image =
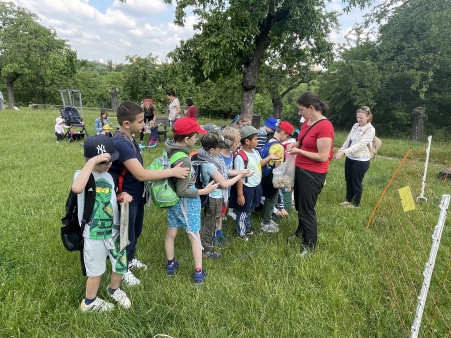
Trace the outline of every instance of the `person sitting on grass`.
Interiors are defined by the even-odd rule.
[[[129,230],[128,237],[130,242],[126,249],[127,251],[127,263],[128,269],[123,278],[124,282],[131,286],[140,285],[140,280],[133,274],[132,270],[141,268],[146,269],[148,267],[135,257],[137,242],[143,227],[144,207],[145,203],[144,198],[144,182],[172,177],[183,178],[187,177],[189,173],[189,168],[183,168],[179,165],[173,168],[165,170],[146,170],[143,166],[143,160],[137,141],[133,138],[133,134],[138,133],[144,128],[144,112],[142,107],[138,104],[128,101],[121,103],[117,109],[117,118],[120,128],[112,137],[112,141],[120,156],[113,163],[110,170],[119,175],[123,174],[123,190],[128,192],[134,198],[129,207]]]
[[[120,240],[118,228],[120,221],[117,197],[121,197],[125,205],[132,201],[132,196],[124,191],[116,197],[116,189],[114,180],[108,172],[112,161],[117,159],[119,155],[110,139],[102,134],[88,138],[84,144],[84,155],[86,159],[86,163],[82,170],[76,171],[72,187],[72,191],[77,194],[78,210],[78,217],[80,224],[83,217],[84,191],[91,173],[95,178],[96,189],[95,204],[91,218],[84,229],[83,262],[88,278],[86,282],[86,294],[80,305],[81,311],[97,311],[101,312],[111,310],[114,305],[96,296],[97,294],[101,279],[106,269],[106,258],[110,259],[112,270],[110,283],[107,289],[107,295],[124,308],[130,308],[131,302],[124,291],[119,288],[123,276],[127,271],[126,250],[119,251]]]
[[[158,131],[158,127],[162,125],[162,123],[159,123],[157,126],[154,120],[150,120],[152,121],[149,121],[149,125],[148,130],[147,130],[143,133],[150,133],[149,138],[149,142],[148,146],[151,147],[156,147],[158,143],[158,136],[159,138]]]

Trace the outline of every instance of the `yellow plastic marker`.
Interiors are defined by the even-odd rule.
[[[415,205],[411,191],[409,186],[407,186],[402,188],[401,188],[398,190],[400,195],[403,208],[404,212],[410,211],[415,209]]]

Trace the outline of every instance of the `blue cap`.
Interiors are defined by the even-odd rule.
[[[264,125],[270,128],[275,131],[277,129],[277,125],[278,121],[274,117],[270,117],[265,120]]]

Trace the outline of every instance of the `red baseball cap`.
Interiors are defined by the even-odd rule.
[[[204,135],[208,132],[206,130],[201,128],[196,119],[188,117],[182,117],[184,118],[179,118],[173,125],[173,131],[174,135],[187,135],[196,132]]]
[[[283,131],[290,135],[290,136],[293,135],[294,131],[294,126],[288,122],[286,121],[281,121],[278,127]]]

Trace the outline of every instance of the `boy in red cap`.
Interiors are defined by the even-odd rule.
[[[263,175],[261,183],[263,190],[263,195],[265,198],[263,209],[263,217],[261,225],[262,231],[269,232],[279,232],[279,225],[273,221],[271,216],[277,203],[279,193],[279,189],[274,188],[272,181],[273,177],[273,169],[278,167],[283,163],[284,157],[284,150],[282,143],[292,136],[294,128],[289,122],[281,121],[277,126],[274,136],[270,139],[266,145],[266,151],[269,153],[264,155],[265,147],[260,148],[262,158],[264,156],[277,155],[281,159],[273,161],[269,161],[266,165],[266,168],[262,168]],[[287,213],[283,209],[282,214]]]
[[[179,228],[183,227],[188,234],[191,244],[195,266],[194,275],[194,284],[198,285],[202,284],[206,273],[202,266],[202,247],[199,233],[201,226],[201,204],[199,196],[208,194],[214,191],[218,186],[214,181],[210,182],[204,189],[196,189],[194,171],[191,164],[188,147],[193,147],[196,143],[198,139],[198,134],[207,134],[206,130],[202,129],[195,119],[187,117],[178,119],[174,122],[173,127],[174,139],[167,139],[165,142],[165,150],[169,159],[175,155],[181,157],[171,165],[174,167],[180,165],[184,168],[190,168],[191,172],[186,178],[178,178],[175,183],[176,192],[180,200],[175,206],[168,208],[167,216],[168,218],[168,228],[165,241],[165,249],[168,262],[166,268],[167,276],[173,277],[178,267],[178,262],[175,258],[174,242]]]

